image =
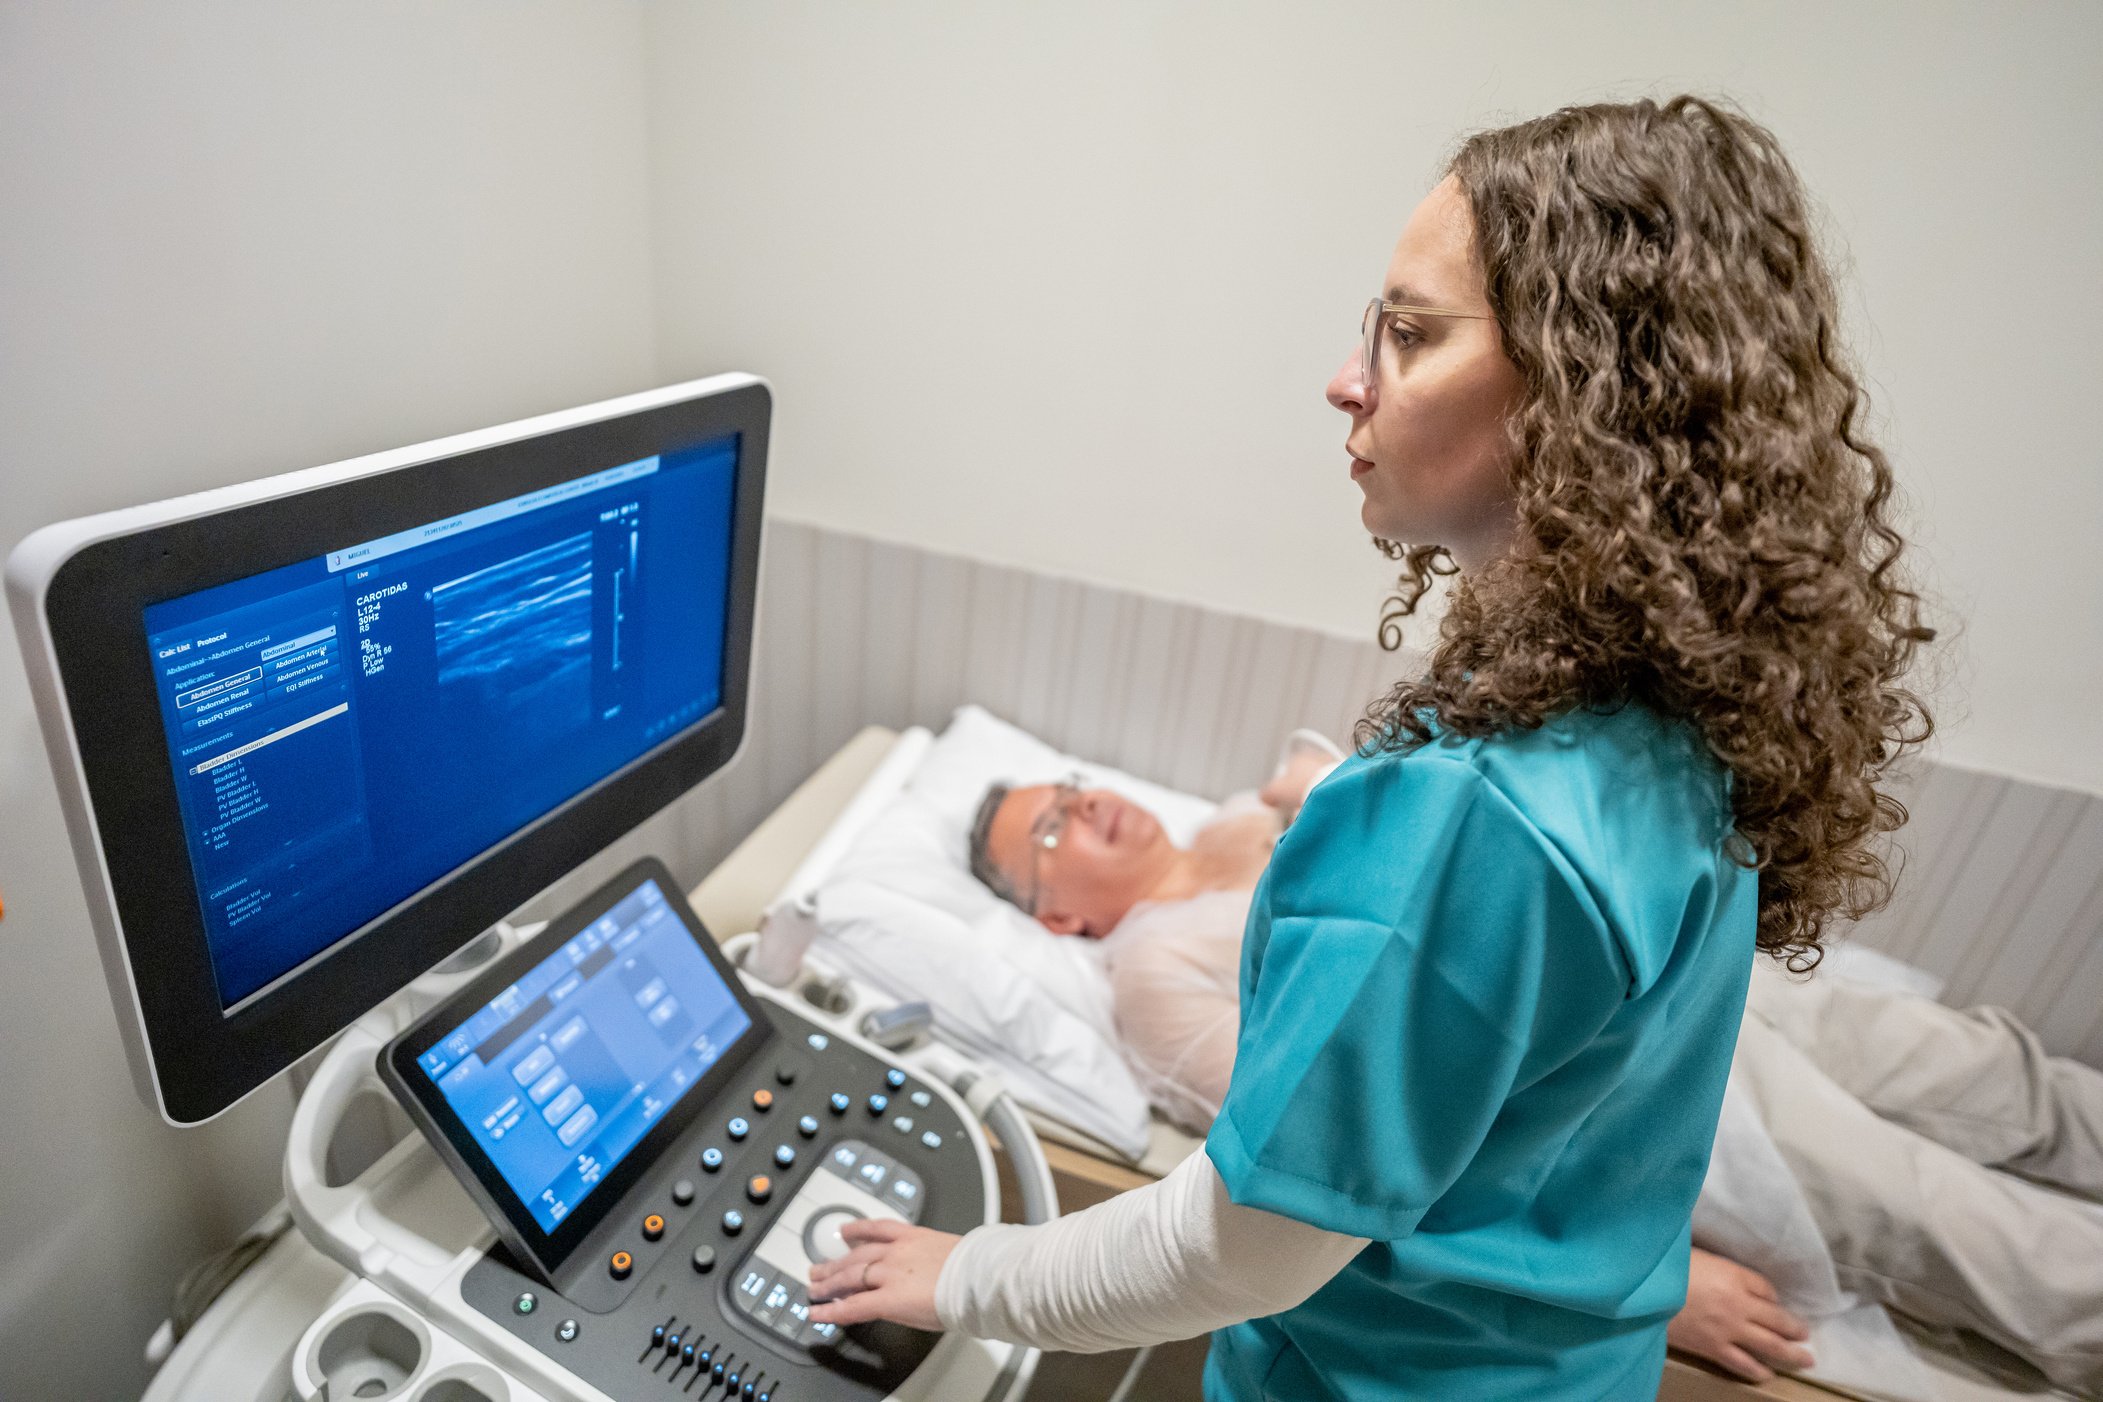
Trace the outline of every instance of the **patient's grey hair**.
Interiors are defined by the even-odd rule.
[[[990,829],[1002,804],[1011,791],[1011,786],[997,782],[989,786],[979,805],[970,829],[968,847],[968,862],[971,873],[1002,899],[1021,908],[1023,903],[1009,878],[992,859],[989,848]]]

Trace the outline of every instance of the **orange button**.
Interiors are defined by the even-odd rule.
[[[665,1219],[659,1214],[650,1214],[644,1218],[642,1225],[642,1232],[646,1240],[655,1241],[661,1238],[665,1229]]]
[[[752,1097],[752,1103],[755,1109],[761,1112],[769,1111],[774,1103],[774,1096],[771,1090],[763,1088],[755,1091]]]
[[[632,1271],[633,1259],[628,1251],[616,1251],[610,1259],[609,1268],[611,1276],[617,1280],[626,1279]]]
[[[756,1204],[765,1203],[771,1195],[772,1187],[771,1179],[764,1175],[755,1175],[748,1182],[746,1191],[749,1199]]]

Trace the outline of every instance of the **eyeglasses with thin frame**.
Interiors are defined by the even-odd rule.
[[[1366,386],[1370,388],[1376,383],[1380,329],[1396,314],[1437,316],[1458,319],[1494,320],[1491,315],[1393,301],[1376,296],[1368,303],[1362,318],[1361,365]]]
[[[1042,892],[1042,866],[1047,854],[1057,849],[1082,793],[1080,775],[1075,774],[1055,786],[1052,800],[1032,824],[1027,839],[1030,850],[1030,881],[1027,898],[1022,906],[1033,917],[1037,915]]]

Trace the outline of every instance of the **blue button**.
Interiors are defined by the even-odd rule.
[[[869,1115],[880,1116],[886,1111],[889,1102],[888,1097],[882,1094],[871,1094],[866,1102]]]
[[[800,1134],[806,1138],[815,1137],[819,1129],[819,1123],[813,1116],[805,1115],[799,1119],[797,1128]]]
[[[813,1032],[808,1036],[808,1043],[814,1050],[823,1051],[829,1047],[829,1039],[825,1034]]]
[[[701,1166],[707,1171],[713,1173],[720,1169],[724,1161],[724,1155],[719,1148],[711,1146],[703,1150],[700,1159]]]
[[[906,1083],[907,1077],[902,1070],[892,1068],[886,1072],[885,1080],[888,1087],[894,1091],[902,1089]]]
[[[930,1130],[921,1134],[921,1141],[925,1147],[931,1150],[940,1149],[942,1142],[942,1138],[937,1132]]]
[[[785,1169],[793,1165],[796,1157],[795,1151],[791,1146],[784,1144],[777,1147],[773,1156],[776,1166]]]
[[[746,1138],[750,1127],[748,1121],[742,1117],[733,1117],[727,1124],[727,1134],[734,1141],[741,1141]]]
[[[734,1236],[741,1232],[744,1225],[744,1219],[742,1213],[737,1210],[733,1209],[725,1212],[722,1219],[722,1228],[726,1234]]]
[[[520,1293],[514,1302],[514,1311],[521,1316],[529,1315],[534,1312],[538,1303],[537,1298],[531,1291]]]
[[[851,1101],[849,1096],[841,1092],[833,1092],[829,1098],[829,1105],[832,1112],[837,1115],[845,1113],[850,1106]]]

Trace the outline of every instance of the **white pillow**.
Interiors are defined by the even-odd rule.
[[[1053,934],[979,883],[968,871],[968,829],[989,783],[1051,783],[1078,773],[1086,785],[1110,788],[1153,810],[1173,839],[1186,844],[1215,809],[1209,802],[1065,754],[974,705],[960,708],[896,795],[861,830],[815,889],[816,915],[826,952],[894,996],[924,998],[933,1005],[944,1034],[1001,1061],[1019,1096],[1136,1157],[1146,1147],[1147,1103],[1116,1048],[1109,986],[1094,941]]]

